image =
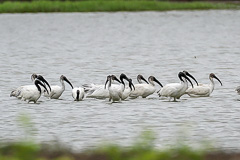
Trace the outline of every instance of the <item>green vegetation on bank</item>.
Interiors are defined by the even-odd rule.
[[[202,152],[192,150],[191,148],[185,147],[178,148],[162,151],[156,150],[152,148],[148,148],[141,146],[136,147],[132,148],[125,148],[117,146],[112,145],[104,148],[92,151],[86,151],[79,153],[73,152],[67,149],[55,149],[54,147],[44,146],[40,147],[36,145],[29,143],[13,143],[8,145],[2,146],[0,148],[0,159],[3,160],[177,160],[205,160],[204,155]]]
[[[79,152],[74,152],[69,149],[58,143],[54,143],[50,146],[51,145],[38,145],[29,140],[17,143],[12,143],[5,145],[0,145],[0,159],[3,160],[177,160],[204,160],[205,155],[206,145],[204,150],[199,148],[194,150],[187,145],[182,142],[177,142],[175,146],[171,148],[163,150],[159,150],[154,147],[154,143],[155,139],[153,133],[149,131],[144,131],[138,138],[133,145],[127,147],[123,147],[116,145],[105,145],[99,148],[91,150]]]
[[[240,159],[240,153],[232,152],[233,153],[227,152],[216,151],[212,151],[195,150],[190,147],[185,145],[179,146],[169,149],[162,150],[158,150],[146,144],[136,144],[130,147],[122,147],[115,145],[109,145],[98,149],[78,152],[74,151],[74,152],[61,146],[60,144],[56,144],[51,146],[47,145],[37,145],[33,143],[28,142],[20,142],[18,143],[11,143],[3,145],[2,143],[0,146],[0,159],[3,160],[218,160],[222,159],[227,160]]]
[[[180,136],[177,138],[174,146],[163,149],[156,149],[155,144],[155,135],[152,131],[147,130],[141,133],[136,139],[132,145],[131,144],[127,147],[123,147],[118,145],[105,145],[101,147],[89,150],[83,151],[73,151],[62,144],[57,142],[53,142],[49,144],[41,145],[34,143],[33,133],[34,129],[34,125],[30,118],[24,114],[19,117],[19,123],[24,132],[23,139],[18,142],[2,143],[0,140],[0,160],[211,160],[218,159],[224,157],[224,160],[236,159],[240,159],[240,153],[235,153],[215,152],[211,149],[212,145],[208,142],[200,142],[200,147],[192,149],[186,140],[188,139],[185,132],[179,132]]]
[[[129,1],[125,0],[98,0],[76,1],[58,1],[42,0],[37,1],[24,2],[14,1],[13,2],[7,1],[0,4],[0,13],[21,13],[30,12],[34,13],[39,12],[102,12],[131,11],[157,11],[180,10],[196,10],[217,9],[240,9],[240,3],[208,2],[196,2],[198,1],[190,2],[170,2],[166,1],[144,0],[133,0]]]

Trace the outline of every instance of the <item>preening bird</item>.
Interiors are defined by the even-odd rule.
[[[102,99],[109,98],[109,91],[106,89],[104,89],[104,84],[100,85],[99,84],[95,84],[91,83],[93,84],[84,84],[83,87],[86,94],[86,97],[89,98],[93,98]]]
[[[85,93],[83,88],[81,87],[77,87],[79,88],[73,88],[72,91],[72,97],[73,97],[75,101],[79,101],[83,100]]]
[[[90,84],[86,84],[82,85],[86,94],[86,97],[89,98],[93,98],[102,99],[109,98],[109,92],[108,90],[104,88],[104,84],[96,84],[92,83]]]
[[[129,85],[127,86],[125,86],[125,88],[123,92],[122,97],[121,99],[124,100],[128,98],[132,91],[133,92],[135,89],[135,87],[132,82],[132,79],[128,79]]]
[[[217,79],[222,86],[222,83],[218,77],[215,77],[217,76],[213,73],[212,72],[209,76],[210,82],[210,84],[199,84],[198,86],[194,86],[194,88],[188,88],[186,91],[187,94],[192,97],[206,97],[211,96],[209,95],[213,92],[215,85],[215,84],[213,80],[213,78]]]
[[[86,93],[86,97],[89,98],[97,98],[102,99],[109,98],[109,93],[108,89],[105,89],[105,85],[103,84],[101,85],[95,84],[91,83],[93,84],[84,84],[83,86]],[[124,79],[128,81],[130,87],[130,85],[134,87],[134,84],[133,86],[132,81],[130,82],[129,78],[124,74],[122,73],[120,76],[120,85],[118,84],[113,84],[114,81],[111,82],[111,86],[114,87],[120,87],[123,91],[123,93],[122,100],[126,99],[130,93],[129,89],[125,85]],[[130,89],[131,91],[131,88]]]
[[[28,102],[28,103],[30,102],[34,102],[35,104],[40,97],[42,92],[40,85],[41,86],[46,90],[47,94],[48,92],[48,91],[46,87],[44,87],[46,86],[42,84],[40,80],[36,79],[34,82],[35,86],[33,89],[33,87],[29,88],[29,87],[22,88],[20,92],[22,93],[20,93],[21,95],[21,99]]]
[[[16,97],[20,99],[22,98],[21,91],[23,89],[29,89],[29,90],[36,87],[35,85],[23,85],[25,86],[21,86],[11,92],[10,97],[12,96]],[[51,88],[49,84],[43,77],[43,76],[35,74],[33,74],[32,73],[31,78],[33,82],[37,79],[41,81],[41,83],[42,81],[45,87],[46,85],[46,83],[49,88],[51,92]],[[43,91],[43,88],[40,84],[40,86]]]
[[[121,84],[122,84],[117,78],[117,77],[113,75],[109,75],[107,78],[107,80],[106,80],[104,88],[107,89],[108,89],[109,93],[109,101],[114,102],[121,101],[123,89],[121,85],[120,87],[119,85],[114,87],[113,85],[112,87],[112,82],[116,80],[118,82]]]
[[[109,101],[115,102],[127,99],[128,97],[132,98],[136,98],[140,96],[143,98],[145,98],[152,94],[156,91],[156,87],[154,82],[158,83],[162,88],[157,92],[159,96],[167,97],[171,98],[168,100],[175,99],[173,100],[180,99],[181,95],[187,94],[192,97],[205,97],[210,96],[213,91],[215,86],[214,79],[216,79],[222,86],[222,83],[218,77],[213,73],[209,74],[210,84],[198,84],[197,80],[187,71],[177,73],[181,83],[171,83],[164,86],[153,76],[149,76],[148,81],[141,75],[137,75],[137,80],[139,84],[133,85],[132,80],[122,73],[119,79],[114,75],[108,75],[105,84],[98,85],[94,84],[87,84],[82,87],[74,88],[71,83],[65,76],[61,75],[60,80],[61,86],[50,86],[48,82],[40,75],[32,74],[31,78],[34,84],[35,85],[29,85],[21,86],[17,88],[11,92],[10,96],[14,96],[23,100],[36,103],[40,97],[42,92],[44,92],[46,96],[52,99],[57,99],[61,96],[65,89],[65,85],[64,81],[68,83],[72,88],[72,96],[75,101],[81,101],[85,96],[95,98],[109,98]],[[240,95],[240,86],[236,88],[236,92]],[[194,87],[190,79],[191,78],[197,83]],[[192,87],[188,87],[188,82],[190,82]],[[116,80],[119,84],[113,84]],[[129,84],[127,86],[126,80]]]
[[[178,99],[184,94],[188,87],[188,85],[187,81],[189,81],[191,84],[193,88],[193,85],[189,78],[187,76],[184,72],[179,72],[178,76],[180,80],[180,83],[174,83],[166,84],[158,93],[159,96],[170,97],[169,101],[172,99],[170,98],[174,98],[174,100],[175,102],[177,98]]]
[[[197,81],[189,72],[185,71],[182,72],[186,74],[186,76],[187,76],[191,78],[196,82],[196,83],[198,87],[198,82]]]
[[[134,98],[136,98],[140,96],[143,98],[145,98],[154,93],[156,90],[155,86],[154,81],[160,85],[162,87],[163,87],[161,83],[153,76],[150,76],[148,79],[149,83],[145,84],[141,83],[142,84],[135,84],[135,90],[130,93],[129,97]],[[143,80],[147,82],[147,81],[143,79]],[[142,76],[141,80],[143,78]]]
[[[122,73],[120,76],[120,80],[121,84],[119,85],[115,84],[111,86],[117,89],[118,87],[119,91],[121,87],[121,93],[122,91],[121,96],[121,100],[123,100],[127,99],[130,94],[135,87],[132,82],[132,79],[129,79],[126,75]],[[124,79],[127,80],[129,85],[127,87],[125,84]]]

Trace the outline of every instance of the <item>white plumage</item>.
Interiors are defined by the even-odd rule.
[[[93,98],[102,99],[109,98],[109,92],[108,90],[104,88],[104,84],[100,85],[96,84],[91,83],[93,84],[87,84],[83,85],[84,89],[84,90],[86,93],[86,97],[89,98]]]
[[[11,92],[10,96],[12,96],[16,97],[20,99],[22,98],[22,92],[21,92],[24,88],[24,90],[28,90],[35,89],[36,87],[36,85],[23,85],[25,86],[21,86]],[[51,88],[49,84],[43,77],[44,76],[33,74],[32,74],[31,78],[34,83],[35,83],[36,78],[37,79],[41,81],[41,83],[42,81],[45,87],[47,86],[44,84],[47,84],[51,92]],[[46,89],[40,85],[41,90],[43,91]]]
[[[93,84],[87,84],[83,85],[84,89],[86,93],[86,97],[89,98],[95,98],[102,99],[109,98],[109,90],[105,88],[105,85],[99,85],[95,84],[91,83]],[[129,86],[132,86],[134,87],[130,78],[129,80],[125,74],[121,74],[120,77],[121,82],[118,82],[121,84],[113,84],[114,81],[111,81],[111,86],[112,88],[116,88],[120,87],[121,88],[118,88],[123,90],[122,96],[122,100],[125,100],[129,95],[132,89],[131,87],[130,88],[126,86],[123,80],[124,79],[125,79],[129,82]],[[106,84],[108,81],[107,79]]]
[[[222,82],[215,76],[216,75],[212,73],[209,75],[210,83],[211,84],[199,84],[199,86],[194,86],[194,88],[188,88],[186,91],[187,94],[192,97],[206,97],[211,96],[209,95],[213,92],[215,85],[215,84],[213,80],[213,78],[217,79],[220,83],[222,86]]]
[[[48,94],[48,91],[46,87],[37,79],[34,82],[35,86],[34,88],[30,87],[32,88],[26,87],[22,88],[20,92],[21,95],[21,99],[28,102],[28,103],[30,102],[34,102],[35,104],[40,97],[42,92],[40,85],[39,87],[40,84],[47,92]]]
[[[125,86],[125,88],[122,94],[122,100],[123,100],[127,99],[130,95],[135,89],[135,87],[132,82],[132,79],[128,79],[129,85],[127,86]]]
[[[124,87],[120,81],[118,80],[116,76],[112,75],[113,76],[109,76],[108,75],[107,80],[105,84],[105,89],[107,84],[107,88],[109,92],[109,101],[114,102],[121,101],[122,97],[122,92],[123,94]],[[113,80],[114,82],[115,79],[117,81],[121,84],[119,85],[112,86],[111,84]]]
[[[142,84],[144,83],[133,85],[135,86],[135,90],[130,93],[129,97],[134,98],[136,98],[140,96],[143,98],[145,98],[154,93],[156,90],[155,86],[154,81],[157,82],[162,88],[162,84],[153,76],[151,76],[148,78],[149,84]]]
[[[21,86],[17,88],[11,92],[10,97],[14,96],[13,97],[21,98],[20,93],[23,88],[28,87],[33,87],[31,86],[35,87],[35,85],[23,85],[25,86]],[[34,83],[34,81],[37,77],[37,75],[35,74],[33,74],[31,75],[31,79]]]
[[[79,88],[73,88],[72,91],[72,97],[73,97],[75,101],[79,101],[83,100],[85,93],[83,88],[81,87],[77,87]]]
[[[120,93],[121,91],[121,100],[124,100],[128,98],[133,89],[135,89],[135,87],[132,82],[132,79],[129,79],[126,75],[122,73],[120,76],[120,83],[121,81],[120,85],[112,85],[112,88],[116,89],[114,90],[119,90]],[[127,87],[125,84],[124,79],[127,80],[129,85]],[[112,75],[112,80],[114,79],[114,75]]]
[[[64,81],[66,81],[72,88],[73,90],[73,87],[69,80],[65,77],[66,76],[61,75],[60,80],[61,86],[55,85],[56,86],[51,86],[51,91],[48,96],[48,94],[45,94],[43,95],[52,99],[57,99],[61,96],[65,89],[65,86]]]
[[[185,73],[181,72],[179,72],[178,76],[180,80],[180,83],[173,83],[167,84],[158,92],[159,96],[170,97],[169,101],[170,99],[171,101],[171,97],[172,99],[173,97],[175,102],[177,98],[178,99],[184,94],[188,87],[187,79],[192,85],[192,83],[188,77],[187,77]]]

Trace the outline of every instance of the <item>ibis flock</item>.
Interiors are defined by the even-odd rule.
[[[133,84],[132,79],[128,77],[122,73],[119,78],[114,75],[108,75],[104,84],[93,84],[95,83],[84,84],[80,87],[73,87],[72,83],[63,75],[60,76],[60,85],[50,85],[46,79],[42,75],[32,74],[31,78],[34,84],[28,85],[21,86],[12,91],[10,95],[11,97],[15,97],[24,101],[36,103],[41,96],[52,99],[57,99],[61,96],[65,89],[65,83],[67,83],[71,86],[72,90],[72,96],[75,101],[81,101],[85,98],[107,99],[111,102],[119,102],[123,101],[127,99],[134,99],[140,97],[145,98],[152,94],[157,93],[159,97],[165,97],[171,100],[175,101],[185,94],[189,95],[191,97],[208,97],[213,91],[215,86],[214,79],[216,79],[222,86],[222,83],[218,77],[214,73],[210,73],[209,77],[210,81],[210,84],[202,84],[197,81],[190,73],[186,71],[178,72],[178,77],[181,82],[175,83],[171,83],[164,85],[157,80],[154,76],[150,76],[147,80],[141,75],[138,75],[137,78],[138,84]],[[237,93],[240,94],[240,85],[236,90]],[[158,87],[155,86],[160,85],[160,90],[156,91]],[[191,81],[193,79],[194,83]]]

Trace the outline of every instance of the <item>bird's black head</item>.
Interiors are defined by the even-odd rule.
[[[73,90],[73,86],[69,80],[63,75],[61,75],[60,80],[63,80],[67,82],[71,87]]]
[[[196,83],[198,86],[198,83],[196,79],[188,72],[184,70],[183,73],[187,74],[185,75],[193,79]]]
[[[148,85],[149,84],[147,80],[140,74],[137,76],[137,81],[140,83],[142,83],[141,80],[145,81]]]
[[[51,88],[49,84],[43,77],[44,76],[38,75],[37,78],[38,79],[44,83],[45,84],[47,84],[51,92]]]
[[[215,77],[217,76],[213,73],[212,72],[209,76],[209,78],[212,77],[210,78],[214,78],[218,80],[222,87],[222,83],[218,77]]]
[[[178,76],[181,81],[184,82],[186,82],[182,79],[184,78],[191,83],[193,89],[193,85],[191,81],[184,72],[179,72]]]

